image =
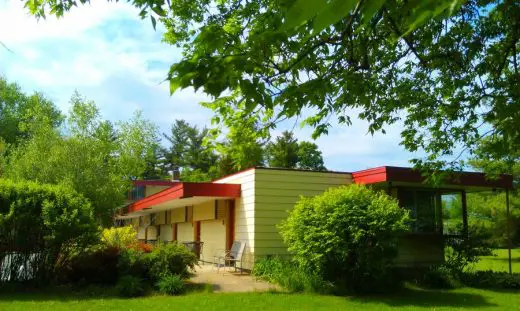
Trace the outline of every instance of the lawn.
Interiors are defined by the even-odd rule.
[[[489,291],[467,288],[449,291],[429,291],[412,288],[408,288],[394,295],[362,297],[341,297],[300,294],[265,293],[242,293],[238,294],[196,293],[178,297],[156,296],[131,299],[123,299],[112,296],[109,291],[103,294],[97,293],[89,295],[83,292],[60,291],[52,290],[33,292],[0,294],[0,310],[36,310],[41,311],[50,310],[54,311],[67,310],[152,310],[156,311],[165,310],[201,310],[208,311],[215,310],[238,311],[251,310],[362,310],[457,310],[468,309],[491,310],[520,310],[520,293],[497,291]]]
[[[508,272],[508,253],[507,249],[498,249],[494,251],[496,256],[486,256],[482,257],[480,261],[476,264],[475,268],[478,270],[484,270],[503,271]],[[512,249],[512,270],[516,273],[520,273],[520,249]]]

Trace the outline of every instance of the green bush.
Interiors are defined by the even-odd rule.
[[[65,260],[71,249],[81,249],[97,241],[99,229],[93,215],[93,210],[89,202],[79,194],[64,186],[52,185],[42,185],[37,183],[24,181],[16,182],[10,180],[0,179],[0,258],[11,252],[18,252],[16,258],[17,262],[9,266],[0,266],[0,271],[4,271],[1,280],[19,281],[29,279],[33,279],[37,281],[49,280],[52,276],[53,269],[59,260]],[[28,262],[31,267],[27,267]]]
[[[67,260],[60,263],[55,269],[55,278],[61,283],[97,284],[116,284],[118,277],[118,273],[119,249],[114,247],[103,247],[95,246],[91,248],[69,256]]]
[[[281,224],[280,229],[283,239],[300,267],[306,271],[312,271],[326,281],[334,283],[338,287],[359,291],[370,291],[388,288],[393,279],[392,270],[392,263],[397,254],[397,247],[398,237],[409,230],[409,216],[407,211],[399,207],[398,202],[383,192],[375,192],[363,186],[357,185],[351,185],[328,190],[324,193],[311,198],[302,197],[290,213],[288,219]]]
[[[190,251],[185,247],[177,243],[168,243],[166,244],[159,244],[149,253],[145,255],[145,259],[151,280],[155,282],[159,280],[164,276],[173,275],[178,275],[184,278],[188,277],[190,269],[194,269],[198,261],[198,260],[194,253]]]
[[[101,235],[101,239],[102,243],[109,247],[116,247],[120,249],[136,247],[138,243],[137,234],[136,229],[131,226],[126,226],[124,227],[117,227],[107,228],[102,231]]]
[[[147,254],[141,251],[133,249],[121,249],[118,260],[117,266],[117,270],[120,275],[129,275],[144,279],[148,279],[148,267],[146,257]]]
[[[448,267],[444,265],[439,266],[431,267],[423,276],[421,284],[429,288],[440,289],[452,289],[460,287],[460,282],[458,279],[458,275],[454,274],[452,270]]]
[[[134,276],[122,276],[117,283],[116,288],[119,294],[124,297],[135,297],[144,295],[145,289],[142,279]]]
[[[162,276],[156,284],[156,286],[159,292],[164,294],[171,295],[177,295],[183,293],[185,289],[183,279],[177,275],[164,275],[166,276]]]
[[[320,276],[300,268],[297,263],[292,261],[275,257],[273,258],[262,258],[257,260],[253,268],[252,273],[255,277],[269,282],[278,284],[284,288],[292,292],[301,292],[320,293],[324,294],[332,292],[332,288],[331,284],[323,280]]]
[[[490,289],[511,289],[520,290],[520,274],[518,273],[510,274],[506,272],[497,272],[490,270],[482,271],[466,272],[462,274],[462,282],[467,286],[479,288]]]

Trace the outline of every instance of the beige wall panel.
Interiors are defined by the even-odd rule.
[[[201,242],[204,242],[203,249],[203,253],[202,260],[209,262],[213,262],[213,257],[217,252],[219,250],[225,250],[226,244],[226,227],[223,220],[208,220],[204,221],[201,221]]]
[[[193,221],[210,220],[216,219],[215,218],[215,201],[209,201],[204,203],[196,205],[193,206]]]
[[[194,230],[193,225],[190,221],[189,223],[178,223],[177,226],[177,241],[181,242],[188,241],[194,241]]]
[[[159,239],[162,241],[167,242],[169,242],[173,240],[173,234],[172,225],[168,224],[166,225],[161,225],[160,228],[160,235]]]
[[[184,207],[180,208],[177,208],[173,209],[170,211],[171,215],[170,223],[176,223],[185,222],[186,220],[186,208]]]

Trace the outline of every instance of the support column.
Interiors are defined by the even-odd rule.
[[[463,235],[464,237],[468,237],[468,217],[467,206],[466,191],[464,190],[461,191],[462,210],[463,226]]]
[[[512,274],[512,257],[511,253],[512,245],[511,233],[510,210],[509,193],[509,189],[506,188],[506,228],[508,243],[508,255],[509,273]]]

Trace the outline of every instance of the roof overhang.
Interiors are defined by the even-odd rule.
[[[425,182],[425,178],[420,171],[410,168],[385,166],[365,170],[352,173],[353,178],[355,183],[362,184],[391,183],[396,186],[400,185],[405,186],[428,186]],[[455,172],[449,174],[444,181],[439,187],[457,189],[480,190],[503,189],[511,189],[513,186],[513,179],[511,175],[501,175],[494,179],[490,179],[485,173],[471,172]]]
[[[206,202],[211,200],[240,198],[241,186],[237,184],[195,183],[180,182],[174,186],[132,203],[122,210],[117,217],[121,219],[127,218],[131,218],[155,212],[164,211],[168,209],[194,205]]]

